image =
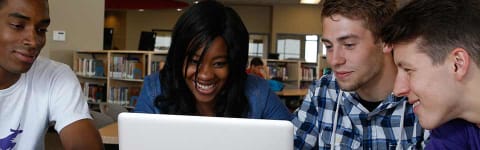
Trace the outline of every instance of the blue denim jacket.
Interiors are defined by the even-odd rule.
[[[259,77],[251,75],[248,75],[246,83],[246,87],[245,93],[249,101],[250,110],[247,117],[250,118],[263,119],[286,120],[291,120],[291,114],[286,107],[280,100],[279,98],[270,88],[267,81]],[[140,96],[137,102],[134,112],[143,113],[152,113],[159,114],[160,110],[154,105],[154,101],[157,96],[162,94],[161,86],[160,82],[159,73],[157,72],[145,77],[143,86],[140,93]]]

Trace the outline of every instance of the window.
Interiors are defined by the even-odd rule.
[[[268,50],[268,44],[269,38],[268,34],[256,33],[252,33],[249,37],[249,47],[248,51],[249,51],[248,55],[254,57],[259,57],[264,58],[265,54],[266,54],[265,50]]]
[[[252,42],[249,42],[249,56],[255,56],[262,57],[263,55],[263,53],[264,45],[262,40],[253,39],[255,40],[249,40]]]
[[[282,39],[277,41],[277,51],[279,54],[279,59],[300,59],[300,43],[301,41],[297,39]]]
[[[155,43],[154,46],[154,50],[156,51],[165,50],[165,51],[169,49],[171,42],[171,31],[169,30],[159,30],[155,29],[152,31],[156,33]]]
[[[318,46],[318,36],[316,35],[306,35],[305,38],[305,61],[308,62],[317,62]]]
[[[318,51],[319,43],[319,36],[317,35],[311,35],[291,34],[278,34],[277,37],[277,52],[279,55],[279,59],[301,59],[306,61],[307,62],[317,62]]]

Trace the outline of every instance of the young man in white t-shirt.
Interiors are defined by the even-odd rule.
[[[44,136],[48,127],[49,123],[55,123],[55,129],[59,132],[60,138],[65,149],[102,149],[101,139],[91,120],[86,102],[81,93],[81,89],[78,81],[74,74],[68,66],[45,58],[38,58],[40,51],[45,44],[46,38],[45,34],[50,23],[48,1],[44,0],[0,0],[0,149],[44,149]]]

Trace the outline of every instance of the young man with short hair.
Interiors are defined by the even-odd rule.
[[[325,76],[313,83],[301,106],[292,121],[295,126],[295,149],[302,149],[421,149],[425,138],[428,134],[422,129],[412,111],[412,105],[407,104],[407,99],[403,97],[397,97],[392,94],[396,71],[391,52],[383,52],[383,49],[388,49],[380,38],[380,31],[382,26],[393,14],[395,10],[395,1],[362,0],[324,0],[322,14],[323,34],[322,41],[327,49],[327,61],[332,69],[333,73]]]
[[[260,57],[255,57],[251,59],[249,67],[246,71],[249,74],[251,74],[259,76],[265,79],[265,78],[268,79],[268,69],[264,64],[264,63]]]
[[[388,44],[393,45],[394,60],[398,68],[395,84],[394,93],[399,96],[408,96],[409,102],[414,105],[414,111],[423,127],[427,129],[432,129],[430,139],[426,149],[480,149],[480,130],[478,126],[480,122],[480,1],[476,0],[420,0],[411,2],[394,15],[391,21],[386,24],[382,31],[382,38]]]
[[[64,149],[87,149],[91,150],[102,149],[101,137],[91,121],[86,101],[82,95],[79,83],[72,70],[66,65],[38,56],[45,43],[47,28],[50,23],[48,0],[0,0],[0,149],[4,150],[11,149],[44,149],[44,139],[49,123],[55,123],[55,128],[59,133]]]

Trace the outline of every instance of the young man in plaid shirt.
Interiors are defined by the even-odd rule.
[[[382,25],[393,15],[396,6],[394,0],[324,0],[322,13],[323,33],[322,41],[327,49],[327,61],[333,70],[333,74],[326,75],[312,84],[301,106],[292,121],[295,126],[295,149],[422,149],[428,133],[421,127],[412,109],[412,105],[408,104],[406,97],[397,97],[392,94],[397,70],[389,47],[385,46],[379,35]]]

